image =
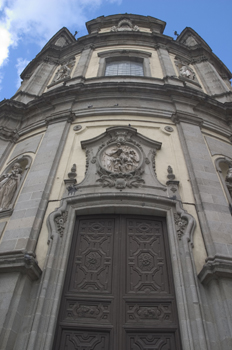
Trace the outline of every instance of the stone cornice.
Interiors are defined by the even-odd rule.
[[[0,255],[0,273],[21,272],[19,273],[25,274],[33,281],[39,279],[42,273],[41,269],[38,265],[37,261],[34,256],[28,253],[18,252],[19,253],[15,253],[11,252],[13,253],[11,254]]]
[[[191,124],[198,125],[200,128],[203,124],[203,119],[196,116],[196,115],[188,113],[181,113],[179,112],[172,115],[171,120],[175,123],[186,122]]]
[[[196,124],[202,125],[202,119],[197,118],[198,113],[193,114],[197,110],[207,111],[207,123],[212,113],[213,118],[219,119],[221,123],[225,123],[225,135],[228,136],[228,124],[230,123],[232,112],[232,104],[228,103],[224,104],[207,95],[200,91],[187,87],[175,86],[168,84],[164,84],[161,79],[145,78],[138,83],[130,80],[126,81],[114,81],[103,76],[102,78],[82,79],[83,83],[79,83],[67,86],[62,86],[47,92],[26,104],[12,100],[3,101],[4,103],[0,105],[0,124],[4,133],[6,138],[17,133],[20,135],[33,129],[46,125],[52,118],[53,122],[61,120],[63,118],[69,118],[70,113],[75,112],[79,103],[78,115],[97,115],[109,113],[118,113],[149,115],[154,116],[160,113],[154,109],[156,99],[162,100],[171,107],[168,107],[170,118],[176,108],[174,104],[178,103],[177,116],[173,117],[177,123],[179,119]],[[148,103],[146,109],[137,107],[135,108],[132,99],[141,99],[145,98]],[[190,100],[194,112],[190,115],[183,114],[181,104],[185,105]],[[109,106],[104,103],[106,95],[108,102],[111,97],[118,100],[119,103],[117,107]],[[4,129],[6,119],[12,121],[12,128]],[[125,94],[131,99],[131,105],[124,106]],[[97,103],[98,109],[95,104],[91,109],[88,106],[102,99],[102,106]],[[61,105],[65,105],[65,109],[60,110]],[[220,133],[223,132],[223,128],[220,124]],[[92,103],[89,100],[90,93],[92,97]],[[75,104],[75,110],[72,109]]]
[[[135,25],[148,28],[152,31],[154,32],[163,33],[164,29],[165,29],[166,23],[163,21],[150,16],[146,16],[131,14],[116,14],[118,15],[102,16],[101,16],[86,23],[87,31],[88,29],[89,34],[98,32],[100,29],[105,28],[109,28],[115,26],[117,26],[120,21],[126,18],[130,21]]]
[[[220,256],[215,256],[213,257],[208,257],[205,264],[202,269],[198,275],[199,281],[203,284],[207,284],[212,280],[217,280],[221,278],[232,278],[232,258],[228,257]]]

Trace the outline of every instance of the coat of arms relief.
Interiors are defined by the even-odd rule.
[[[138,187],[145,182],[142,176],[144,172],[143,165],[143,152],[140,144],[135,142],[131,137],[130,132],[120,131],[118,130],[115,134],[113,139],[108,140],[103,148],[99,150],[98,159],[98,168],[97,172],[100,177],[97,182],[101,183],[103,187],[114,187],[121,190],[127,187],[130,188],[134,187]]]
[[[67,187],[69,195],[73,195],[78,191],[82,193],[99,192],[119,191],[128,189],[150,193],[152,187],[158,192],[164,193],[168,189],[158,181],[155,170],[156,166],[155,161],[156,152],[161,148],[161,143],[150,139],[138,133],[136,129],[130,126],[120,126],[107,128],[106,132],[92,139],[81,142],[82,148],[86,150],[86,175],[84,180],[79,184],[74,183]]]

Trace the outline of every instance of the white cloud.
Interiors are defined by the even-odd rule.
[[[29,62],[27,59],[19,58],[17,58],[17,62],[16,66],[18,78],[16,86],[18,88],[20,87],[21,83],[22,79],[21,81],[20,75]]]
[[[42,45],[63,26],[76,26],[77,30],[83,28],[87,18],[85,14],[88,10],[97,8],[105,2],[116,3],[120,4],[122,0],[40,0],[0,0],[0,8],[1,12],[0,17],[0,66],[2,65],[9,55],[9,50],[10,46],[17,46],[21,39],[31,40]]]

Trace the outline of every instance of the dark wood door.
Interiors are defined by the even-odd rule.
[[[71,249],[55,338],[54,350],[174,350],[181,349],[173,284],[167,235],[163,218],[123,216],[125,215],[112,216],[81,217],[77,220]]]

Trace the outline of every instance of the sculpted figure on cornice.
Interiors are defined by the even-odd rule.
[[[130,20],[125,18],[126,19],[121,20],[118,24],[117,26],[113,26],[111,29],[111,31],[115,32],[122,31],[139,31],[139,27],[137,25],[133,26],[131,21]]]
[[[0,179],[0,211],[6,210],[8,209],[17,190],[20,184],[21,179],[22,169],[19,163],[15,163],[12,169],[9,173],[2,175]]]
[[[64,62],[61,66],[57,71],[53,80],[53,82],[57,82],[65,79],[70,78],[72,69],[74,67],[75,61],[74,59],[73,59],[68,62]]]
[[[179,71],[179,75],[184,78],[186,78],[191,80],[195,80],[195,74],[192,68],[188,67],[190,66],[184,62],[177,59],[175,62],[176,65]]]

